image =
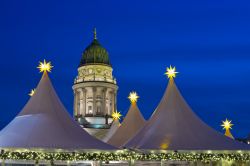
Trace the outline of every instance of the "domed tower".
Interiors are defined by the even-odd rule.
[[[106,49],[102,47],[97,38],[96,34],[96,30],[94,30],[94,38],[90,45],[83,51],[82,56],[78,70],[78,74],[75,79],[73,87],[74,95],[74,116],[84,128],[95,129],[102,129],[109,128],[112,121],[111,115],[117,108],[116,103],[118,86],[116,84],[116,80],[113,76],[112,72],[113,70],[110,62],[108,53]]]

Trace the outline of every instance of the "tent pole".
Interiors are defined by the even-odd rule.
[[[5,160],[3,158],[1,165],[1,166],[5,166]]]
[[[128,162],[129,166],[135,166],[135,161],[133,160],[129,160]]]
[[[49,166],[53,166],[54,165],[54,161],[52,159],[49,163]]]
[[[35,164],[33,165],[38,166],[39,166],[39,160],[35,160]]]
[[[102,161],[93,161],[92,164],[93,162],[93,166],[102,166]]]

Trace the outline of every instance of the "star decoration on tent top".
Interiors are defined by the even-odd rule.
[[[46,62],[46,60],[42,61],[44,62],[39,62],[39,66],[36,68],[38,68],[40,72],[51,72],[51,70],[53,67],[51,64],[51,62]]]
[[[35,90],[37,89],[31,89],[30,93],[27,95],[32,96],[35,94]]]
[[[167,70],[165,73],[165,75],[169,76],[167,77],[171,79],[176,77],[176,74],[179,72],[176,72],[176,68],[171,66],[171,64],[169,68],[168,66],[166,70]]]
[[[222,125],[220,125],[224,128],[223,129],[227,130],[232,129],[233,124],[232,124],[230,120],[226,119],[225,121],[222,121]]]
[[[136,103],[139,97],[136,92],[130,92],[129,97],[128,97],[131,102],[132,103]]]
[[[121,115],[122,116],[120,112],[116,111],[112,113],[112,116],[113,120],[120,120]]]

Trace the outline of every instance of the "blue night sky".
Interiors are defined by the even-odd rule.
[[[222,120],[229,118],[235,124],[232,131],[235,137],[246,137],[250,132],[250,20],[250,5],[248,1],[222,0],[160,1],[114,1],[92,0],[86,1],[82,0],[66,1],[0,0],[0,53],[1,57],[0,66],[1,73],[0,82],[0,126],[3,127],[15,117],[29,99],[28,94],[31,88],[35,88],[41,76],[36,68],[40,60],[46,59],[52,61],[54,67],[50,76],[58,94],[68,110],[72,115],[73,109],[73,97],[72,86],[74,78],[77,74],[77,68],[81,58],[81,53],[93,38],[92,29],[96,27],[99,41],[109,52],[112,65],[114,69],[114,74],[117,79],[119,88],[118,95],[118,110],[125,115],[130,104],[127,98],[130,91],[136,90],[140,97],[138,105],[147,120],[158,104],[165,90],[168,81],[164,73],[167,66],[174,65],[180,73],[175,80],[182,94],[194,111],[207,123],[218,131],[223,132],[220,126]]]

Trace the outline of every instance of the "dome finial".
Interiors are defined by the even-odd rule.
[[[97,39],[97,34],[96,29],[95,27],[93,32],[94,36],[94,39]]]

